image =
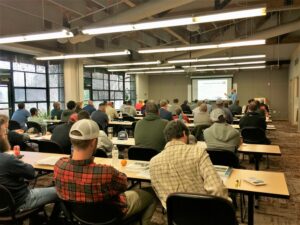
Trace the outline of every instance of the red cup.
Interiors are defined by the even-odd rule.
[[[14,151],[15,156],[19,156],[20,154],[20,146],[16,145],[15,145],[13,149]]]

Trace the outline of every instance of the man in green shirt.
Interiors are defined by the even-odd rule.
[[[168,121],[160,118],[158,106],[152,101],[148,101],[146,105],[146,115],[142,120],[138,121],[135,127],[134,135],[135,141],[136,146],[139,146],[151,148],[160,151],[163,149],[166,143],[163,133],[163,131],[168,122]]]

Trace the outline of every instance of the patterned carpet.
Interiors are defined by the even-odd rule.
[[[267,136],[272,140],[272,144],[276,144],[280,145],[282,156],[269,156],[269,169],[266,168],[266,162],[265,158],[261,161],[260,168],[261,170],[276,171],[280,171],[285,173],[289,191],[290,193],[290,200],[265,197],[260,197],[259,202],[259,209],[255,209],[254,222],[255,225],[300,225],[300,133],[296,133],[296,126],[291,126],[288,122],[278,121],[272,123],[277,127],[277,131],[270,131]],[[167,225],[167,220],[166,215],[163,214],[161,206],[158,206],[156,211],[152,219],[152,225]],[[39,179],[37,186],[46,186],[51,185],[51,177]],[[249,163],[246,156],[241,165],[249,169],[254,169],[254,165]],[[237,216],[240,222],[240,213],[238,208],[237,212]],[[143,184],[146,186],[150,184]]]

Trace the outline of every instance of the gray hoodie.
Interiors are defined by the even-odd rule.
[[[212,126],[204,130],[204,138],[207,145],[207,148],[216,148],[228,150],[235,152],[236,148],[239,146],[240,142],[240,136],[239,132],[230,125],[226,123],[214,123]]]

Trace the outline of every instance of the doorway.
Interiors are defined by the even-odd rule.
[[[0,75],[0,114],[3,114],[8,116],[9,118],[12,114],[11,97],[11,89],[10,80],[8,76],[1,74]]]

